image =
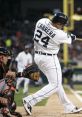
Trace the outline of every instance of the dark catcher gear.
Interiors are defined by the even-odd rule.
[[[16,112],[15,113],[16,108],[16,104],[14,100],[14,95],[15,91],[16,83],[15,79],[7,78],[0,80],[0,112],[3,116],[4,117],[11,117],[11,115],[13,115],[17,117],[22,117],[20,113]]]
[[[7,64],[8,60],[7,62],[8,58],[9,55],[10,57],[10,54],[8,50],[6,50],[8,49],[4,47],[0,47],[0,117],[2,116],[3,117],[12,117],[13,114],[15,117],[22,117],[20,113],[16,112],[15,113],[16,108],[16,104],[14,100],[14,97],[16,84],[15,77],[14,79],[13,75],[10,74],[9,77],[6,77],[7,74],[9,70],[9,65]],[[6,61],[4,64],[5,59],[3,58],[7,57],[6,60]],[[12,71],[11,72],[12,74]]]

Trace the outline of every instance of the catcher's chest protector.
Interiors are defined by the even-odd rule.
[[[5,71],[4,67],[0,64],[0,80],[3,79],[5,72]]]

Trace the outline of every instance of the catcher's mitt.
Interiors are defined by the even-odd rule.
[[[35,64],[33,64],[24,69],[22,73],[20,72],[15,75],[18,77],[20,76],[21,78],[22,76],[30,79],[36,81],[38,81],[40,76],[40,71],[37,65]]]
[[[40,71],[37,65],[35,64],[33,64],[27,67],[27,68],[23,70],[23,76],[35,81],[38,81],[40,76]]]

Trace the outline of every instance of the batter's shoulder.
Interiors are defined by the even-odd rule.
[[[51,21],[47,18],[42,18],[38,20],[37,23],[43,23],[41,22],[45,23],[44,22],[46,23]]]
[[[58,29],[57,30],[58,34],[66,35],[67,33],[62,30]]]

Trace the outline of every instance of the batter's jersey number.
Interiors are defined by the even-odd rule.
[[[37,31],[35,35],[34,39],[38,44],[39,40],[43,43],[43,46],[47,48],[48,43],[50,39],[50,37],[48,36],[43,37],[42,35],[42,31],[38,30]]]

